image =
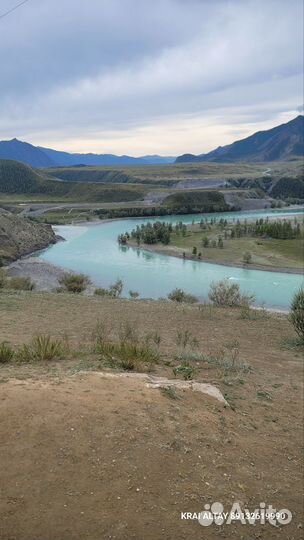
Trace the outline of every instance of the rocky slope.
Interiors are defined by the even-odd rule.
[[[51,244],[55,243],[57,239],[55,234],[51,226],[46,224],[39,224],[22,217],[14,215],[4,210],[0,209],[0,258],[5,262],[13,261],[20,257],[28,254],[32,252],[46,247]]]

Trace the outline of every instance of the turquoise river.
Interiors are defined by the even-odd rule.
[[[54,230],[67,241],[57,243],[40,254],[43,260],[70,270],[86,273],[96,285],[107,286],[120,277],[124,283],[124,295],[127,296],[129,290],[139,291],[141,297],[154,298],[164,297],[173,289],[178,287],[196,295],[201,299],[207,299],[210,283],[226,278],[238,283],[243,291],[254,293],[257,305],[265,305],[265,307],[285,310],[289,307],[292,296],[303,283],[303,275],[239,268],[181,259],[135,248],[118,245],[117,239],[118,235],[133,228],[137,225],[145,222],[158,220],[175,223],[182,220],[185,224],[199,221],[204,217],[222,217],[229,220],[238,219],[251,219],[269,216],[300,216],[304,209],[286,209],[284,210],[268,210],[212,214],[177,215],[154,218],[117,220],[86,225],[57,226]]]

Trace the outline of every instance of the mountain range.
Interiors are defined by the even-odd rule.
[[[198,162],[236,162],[240,161],[263,162],[285,160],[298,156],[304,156],[304,116],[300,115],[290,121],[268,130],[258,132],[246,138],[225,146],[221,146],[209,153],[200,155],[184,154],[176,158],[156,155],[150,155],[139,157],[134,157],[126,155],[119,156],[111,154],[77,153],[70,153],[37,146],[15,139],[7,141],[0,141],[0,159],[7,159],[19,161],[37,168],[80,166],[94,166],[161,165],[173,163]]]
[[[9,159],[19,161],[34,167],[42,167],[89,165],[98,166],[102,165],[107,166],[143,165],[164,164],[174,163],[176,157],[167,157],[155,155],[151,155],[140,157],[133,157],[125,155],[121,156],[117,156],[112,154],[96,154],[90,153],[86,154],[78,153],[70,153],[37,146],[15,139],[7,141],[0,141],[0,159]]]
[[[289,159],[295,156],[303,156],[304,152],[304,116],[300,115],[290,121],[268,130],[258,132],[246,138],[216,149],[206,154],[202,154],[197,156],[192,154],[185,154],[176,158],[176,163],[195,162],[235,162],[240,161],[263,162]]]

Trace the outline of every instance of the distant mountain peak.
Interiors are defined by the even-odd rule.
[[[304,116],[300,114],[292,120],[268,130],[259,131],[250,136],[225,146],[220,146],[209,153],[197,156],[190,154],[185,154],[176,158],[176,163],[204,161],[225,162],[248,161],[257,162],[283,160],[287,160],[294,156],[303,156],[304,152]]]

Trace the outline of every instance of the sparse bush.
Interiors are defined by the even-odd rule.
[[[25,290],[29,291],[34,289],[35,288],[35,284],[31,281],[30,277],[13,277],[9,279],[8,278],[6,286],[10,289],[19,290]]]
[[[254,301],[254,295],[244,294],[240,292],[240,286],[236,283],[232,283],[230,284],[228,280],[223,280],[218,282],[211,284],[209,292],[209,298],[215,305],[224,306],[228,306],[232,307],[236,306],[249,305]]]
[[[120,342],[123,343],[127,342],[138,343],[139,341],[138,331],[134,324],[133,325],[129,322],[128,321],[124,323],[123,322],[120,326],[119,333]]]
[[[199,362],[204,361],[204,357],[203,354],[197,351],[189,350],[182,350],[182,351],[175,354],[174,358],[178,361],[183,363],[186,362],[186,363],[193,362]]]
[[[69,292],[78,294],[84,291],[90,283],[90,279],[86,275],[82,274],[78,274],[66,273],[59,281],[60,285],[62,286]]]
[[[243,262],[246,264],[250,264],[252,261],[252,256],[250,252],[249,251],[245,251],[247,252],[244,252],[243,257]]]
[[[159,333],[157,332],[151,332],[153,333],[148,333],[145,337],[145,343],[149,345],[151,342],[158,347],[160,346],[161,341],[161,337]]]
[[[110,294],[113,298],[117,298],[121,296],[123,288],[123,282],[121,279],[117,279],[116,282],[109,287]]]
[[[150,347],[148,342],[141,343],[139,339],[135,328],[128,324],[122,325],[119,334],[119,342],[115,342],[109,338],[109,332],[104,324],[99,322],[92,335],[94,342],[94,351],[100,355],[101,360],[111,367],[132,371],[139,371],[144,364],[149,368],[159,360],[159,353],[154,347]]]
[[[108,365],[125,370],[134,371],[140,370],[143,363],[149,366],[158,362],[159,358],[159,354],[153,349],[144,344],[144,345],[128,341],[121,341],[117,343],[105,339],[98,342],[97,350],[101,357],[101,359],[106,361]]]
[[[130,290],[129,292],[129,296],[131,299],[135,299],[139,298],[140,295],[139,294],[137,291],[134,291]]]
[[[169,386],[165,387],[161,387],[160,390],[161,394],[166,397],[174,400],[179,399],[177,395],[176,390],[173,386]]]
[[[111,297],[111,295],[109,291],[110,290],[105,288],[99,287],[94,290],[94,295],[98,296],[102,296]]]
[[[52,339],[50,335],[39,334],[33,338],[29,345],[23,345],[19,350],[17,354],[17,358],[21,361],[27,362],[36,361],[49,361],[62,358],[64,354],[65,349],[61,340],[56,339]]]
[[[173,367],[173,372],[175,376],[180,375],[186,380],[192,380],[195,372],[195,370],[188,362],[184,362],[182,363],[174,368]]]
[[[299,336],[300,340],[304,342],[304,288],[301,288],[294,296],[291,305],[290,319],[298,336]]]
[[[194,337],[188,329],[184,330],[181,330],[177,331],[176,340],[177,345],[183,348],[184,350],[187,346],[196,347],[198,346],[198,342],[196,338]]]
[[[108,297],[112,298],[116,298],[120,297],[123,289],[123,284],[122,280],[118,279],[117,280],[114,284],[113,284],[108,287],[110,288],[104,288],[100,287],[95,289],[94,294],[95,295]]]
[[[1,344],[0,342],[0,364],[7,363],[11,361],[13,359],[14,355],[14,351],[12,347],[6,342],[2,342]]]
[[[177,288],[167,295],[169,300],[181,303],[194,303],[198,302],[198,300],[194,295],[187,293],[181,289]]]

